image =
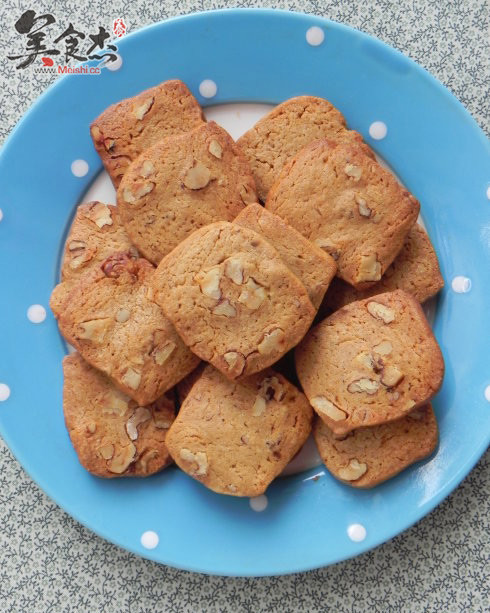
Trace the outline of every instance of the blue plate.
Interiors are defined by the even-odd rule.
[[[0,239],[1,300],[0,309],[0,426],[2,436],[33,479],[67,512],[104,538],[147,558],[181,568],[222,575],[269,575],[300,571],[330,564],[358,554],[400,533],[440,503],[470,471],[489,443],[490,424],[489,300],[490,296],[490,144],[463,106],[422,68],[379,41],[344,26],[310,16],[277,11],[233,10],[191,15],[151,26],[119,40],[122,68],[96,77],[72,76],[62,78],[41,97],[17,126],[3,149],[0,162],[1,206]],[[30,305],[46,306],[57,275],[60,253],[74,205],[102,168],[89,137],[88,124],[108,105],[172,77],[184,80],[203,105],[243,101],[276,103],[301,93],[325,97],[342,110],[348,121],[391,166],[422,204],[422,215],[439,256],[446,287],[439,298],[434,330],[447,362],[444,384],[434,403],[440,427],[440,445],[431,460],[411,468],[389,482],[370,491],[354,491],[325,474],[312,480],[318,469],[276,481],[254,506],[269,504],[263,512],[255,512],[247,500],[216,495],[173,468],[147,480],[102,480],[89,476],[78,463],[63,423],[61,359],[66,351],[50,312],[41,324],[42,311]],[[384,122],[389,130],[382,140],[373,140],[368,131],[374,121]],[[198,91],[205,78],[217,83],[217,95],[206,100]],[[72,161],[86,160],[89,172],[80,178],[72,173]]]

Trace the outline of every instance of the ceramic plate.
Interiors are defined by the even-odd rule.
[[[302,571],[352,557],[400,533],[440,503],[469,472],[488,445],[490,429],[490,319],[487,315],[490,295],[490,153],[487,139],[458,101],[418,65],[382,43],[347,27],[310,16],[276,11],[236,10],[187,16],[156,24],[119,40],[122,63],[118,71],[103,70],[100,76],[70,76],[62,78],[33,105],[6,142],[0,161],[0,274],[0,433],[31,477],[65,510],[100,536],[149,559],[180,568],[222,575],[268,575]],[[434,456],[371,491],[358,491],[342,485],[319,467],[276,480],[262,498],[251,500],[216,495],[174,468],[146,480],[101,480],[88,475],[78,463],[63,423],[61,361],[66,349],[48,307],[49,295],[57,279],[61,251],[74,208],[102,170],[90,139],[88,125],[108,105],[172,77],[184,80],[204,107],[234,103],[273,104],[302,93],[326,97],[344,113],[351,128],[358,130],[421,202],[422,217],[436,249],[446,285],[437,302],[434,329],[447,363],[444,384],[434,403],[440,427],[440,444]]]

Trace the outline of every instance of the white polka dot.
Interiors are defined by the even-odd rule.
[[[141,536],[141,545],[147,549],[152,549],[156,548],[159,542],[159,537],[157,533],[153,531],[145,531]]]
[[[9,386],[3,383],[0,383],[0,402],[6,401],[9,398],[10,394],[10,390]]]
[[[485,389],[484,394],[487,401],[490,402],[490,385],[488,385]]]
[[[89,168],[88,164],[85,160],[79,159],[72,161],[71,168],[71,170],[74,176],[78,177],[82,177],[86,175],[88,172]]]
[[[486,193],[487,199],[489,199],[490,201],[490,186],[488,187],[487,188]]]
[[[209,79],[205,79],[200,83],[199,87],[199,91],[201,95],[205,98],[211,98],[215,96],[217,92],[217,86],[215,82]]]
[[[388,129],[385,123],[381,121],[375,121],[370,125],[369,130],[369,134],[373,139],[377,140],[381,140],[385,138],[387,134]]]
[[[27,311],[27,316],[29,320],[33,323],[37,324],[43,322],[46,317],[46,311],[43,306],[38,304],[34,304],[29,307]]]
[[[3,217],[3,212],[0,208],[0,221],[2,221]]]
[[[453,278],[451,286],[454,292],[459,293],[466,293],[470,291],[471,287],[471,280],[464,276],[457,276]]]
[[[359,542],[363,541],[366,537],[366,531],[365,527],[361,524],[350,524],[347,529],[347,533],[350,539],[355,542]]]
[[[323,29],[317,26],[313,26],[308,29],[306,33],[306,39],[308,43],[313,46],[318,46],[322,44],[324,40],[324,33]]]
[[[254,497],[249,500],[250,507],[255,511],[257,512],[261,512],[265,510],[267,508],[268,504],[268,500],[266,495],[261,495]]]
[[[123,63],[122,57],[118,54],[114,54],[117,56],[115,60],[110,62],[110,58],[104,65],[109,71],[116,71],[120,69],[122,67]]]

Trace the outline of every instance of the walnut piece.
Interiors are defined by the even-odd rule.
[[[370,395],[374,394],[378,391],[379,387],[378,381],[366,378],[361,378],[352,382],[348,385],[347,390],[351,393],[366,393]]]
[[[142,120],[143,118],[153,105],[154,99],[153,97],[149,97],[142,103],[137,106],[135,104],[133,107],[133,114],[137,120]]]
[[[395,386],[403,379],[404,375],[397,367],[392,365],[387,365],[383,370],[382,374],[381,381],[385,386],[390,388]]]
[[[113,473],[117,474],[121,474],[126,471],[126,470],[132,462],[135,456],[136,448],[131,442],[128,446],[122,447],[114,457],[108,466],[108,470]]]
[[[220,143],[216,140],[214,139],[210,141],[208,148],[209,153],[220,160],[222,157],[222,147]]]
[[[255,310],[258,309],[267,296],[265,289],[257,283],[253,280],[255,279],[249,278],[242,291],[237,301],[244,305],[251,310]]]
[[[112,458],[114,454],[114,445],[110,444],[105,444],[100,447],[98,451],[100,455],[103,459],[108,460]]]
[[[381,320],[387,325],[395,320],[395,311],[389,307],[381,303],[373,301],[367,302],[367,309],[370,314],[375,318]]]
[[[86,426],[86,431],[91,434],[95,433],[97,427],[95,422],[89,422]]]
[[[106,225],[113,225],[113,222],[110,208],[106,205],[98,201],[92,208],[88,217],[100,228]]]
[[[333,259],[337,261],[341,254],[341,250],[328,239],[319,237],[313,241],[316,245],[328,253]]]
[[[349,163],[345,165],[344,171],[346,175],[353,178],[358,181],[361,178],[362,174],[362,168],[350,163]]]
[[[110,318],[104,318],[102,319],[95,319],[80,323],[78,327],[78,339],[87,340],[97,343],[101,343],[103,340],[110,326],[111,321]]]
[[[257,348],[259,353],[263,355],[271,353],[280,349],[285,337],[284,331],[280,328],[276,328],[269,332],[265,333],[265,334],[261,342],[259,343]]]
[[[185,447],[180,450],[180,458],[185,461],[197,464],[197,468],[190,471],[192,475],[198,476],[207,475],[208,464],[207,455],[203,452],[198,452],[194,453]]]
[[[195,277],[203,294],[211,298],[218,300],[221,298],[220,283],[222,276],[221,270],[219,266],[214,266],[205,273],[200,273]]]
[[[323,396],[316,396],[311,399],[311,406],[319,412],[325,415],[334,421],[341,421],[347,419],[347,413],[340,409],[325,397]]]
[[[120,323],[124,323],[128,321],[130,317],[130,312],[127,308],[122,308],[117,311],[115,319]]]
[[[371,254],[367,255],[362,255],[360,259],[360,263],[358,271],[355,279],[357,283],[358,282],[377,281],[381,279],[381,264],[377,260],[376,254]]]
[[[367,464],[361,463],[355,458],[350,460],[348,466],[338,469],[338,477],[346,481],[354,481],[358,479],[366,473],[367,469]]]
[[[385,356],[391,354],[393,348],[391,342],[387,340],[385,340],[373,347],[373,351],[378,354],[381,355]]]
[[[145,178],[148,178],[154,171],[154,167],[153,163],[149,160],[145,160],[142,165],[140,169],[140,175]]]
[[[153,359],[160,367],[164,364],[176,348],[176,343],[172,341],[169,341],[162,346],[157,346],[152,352]]]
[[[212,311],[214,315],[219,315],[227,317],[236,317],[236,310],[234,306],[226,299],[224,299],[215,306]]]
[[[152,192],[155,187],[155,183],[148,181],[144,183],[138,183],[134,184],[132,188],[126,187],[123,191],[123,197],[124,201],[130,204],[134,203],[148,194]]]
[[[367,218],[371,217],[372,211],[367,205],[366,200],[358,195],[355,195],[355,200],[358,206],[358,210],[360,215]]]
[[[69,243],[68,248],[70,252],[76,251],[83,250],[85,249],[87,245],[85,241],[75,240],[73,240]]]
[[[104,414],[109,414],[123,416],[128,408],[130,400],[129,396],[128,396],[119,390],[115,389],[111,393],[106,396],[103,401],[104,406],[102,410]]]
[[[137,407],[134,413],[129,419],[126,424],[126,430],[128,435],[130,439],[134,441],[138,438],[138,432],[137,427],[141,424],[147,421],[151,418],[151,413],[147,408],[143,407]]]
[[[275,376],[271,376],[263,379],[260,385],[259,392],[263,397],[267,400],[275,399],[276,401],[280,401],[284,398],[286,391],[283,385],[279,379]]]
[[[129,367],[122,378],[122,382],[127,386],[134,390],[138,389],[141,381],[141,373],[137,371],[130,367]]]
[[[257,394],[252,408],[252,412],[253,416],[257,417],[262,415],[264,412],[266,408],[266,400],[261,394]]]
[[[143,454],[138,460],[136,464],[137,468],[139,468],[142,472],[146,473],[148,469],[148,464],[151,460],[155,459],[159,456],[159,452],[154,449],[150,449]]]
[[[194,166],[189,169],[186,174],[183,181],[184,185],[188,188],[194,190],[198,190],[203,188],[207,186],[211,179],[211,172],[203,163],[199,161],[195,161]]]
[[[244,281],[244,274],[243,263],[241,259],[237,257],[229,257],[225,262],[224,273],[226,277],[227,277],[237,285],[242,285]]]
[[[224,354],[223,357],[229,368],[230,372],[235,373],[237,377],[242,373],[245,367],[245,357],[241,353],[234,351],[229,351]]]

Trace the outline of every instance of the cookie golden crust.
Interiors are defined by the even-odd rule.
[[[84,274],[98,266],[113,253],[132,250],[133,255],[137,257],[137,252],[133,247],[121,221],[117,207],[95,201],[78,206],[78,207],[65,244],[61,273],[61,282],[54,290],[50,302],[50,307],[58,318],[63,308],[64,300],[74,285]]]
[[[174,403],[170,396],[163,396],[150,405],[143,407],[117,389],[108,377],[92,367],[78,354],[73,354],[63,359],[64,386],[63,393],[63,406],[66,425],[73,445],[83,467],[92,474],[100,477],[147,476],[165,468],[171,461],[165,442],[167,432],[174,419],[175,413]]]
[[[230,381],[209,365],[189,392],[174,423],[168,433],[166,441],[169,451],[177,465],[185,472],[215,492],[237,496],[256,496],[262,494],[274,478],[278,476],[303,445],[311,430],[312,411],[304,395],[279,374],[269,369],[239,382]]]
[[[130,163],[149,147],[164,138],[184,133],[197,127],[206,121],[197,101],[183,82],[170,79],[133,97],[125,99],[109,107],[91,123],[90,131],[94,145],[116,189]]]
[[[417,300],[422,303],[437,294],[444,287],[444,281],[440,272],[437,256],[427,234],[423,228],[417,224],[412,227],[407,236],[401,251],[386,271],[381,280],[366,290],[357,290],[338,278],[333,280],[324,299],[319,311],[322,314],[327,315],[351,302],[381,293],[397,289],[401,289],[409,293]]]
[[[196,367],[199,360],[183,343],[170,322],[164,315],[159,306],[148,298],[148,283],[154,271],[153,265],[141,258],[133,260],[126,254],[117,254],[107,259],[101,266],[84,276],[69,294],[59,321],[60,332],[79,352],[86,361],[109,376],[120,389],[143,406],[152,403]]]
[[[416,221],[420,208],[417,200],[399,184],[391,173],[383,168],[357,144],[345,144],[335,145],[325,140],[311,143],[299,152],[283,169],[267,198],[266,208],[284,219],[308,239],[332,255],[337,262],[338,276],[358,289],[364,289],[379,281],[402,247],[407,234]]]
[[[287,267],[295,274],[305,287],[314,307],[318,309],[330,283],[335,275],[337,268],[335,261],[330,255],[306,239],[297,231],[279,217],[258,204],[250,204],[237,217],[234,222],[239,225],[250,229],[262,235],[279,253]]]
[[[156,264],[192,232],[215,221],[231,221],[244,209],[245,205],[256,201],[255,186],[247,161],[228,133],[214,122],[210,122],[187,134],[163,140],[145,151],[128,169],[118,189],[117,200],[126,229],[132,241],[145,257]]]
[[[337,439],[327,425],[318,417],[313,427],[314,438],[321,458],[332,475],[352,487],[367,488],[372,487],[396,475],[410,465],[430,455],[437,446],[438,436],[437,422],[432,407],[428,404],[395,421],[382,425],[358,429],[351,432],[342,439]]]
[[[276,250],[258,234],[235,224],[218,222],[196,231],[165,257],[159,265],[152,280],[155,301],[160,305],[186,344],[202,359],[211,363],[231,379],[253,374],[269,366],[300,341],[308,329],[316,312],[303,285],[285,265]]]
[[[311,330],[296,350],[296,364],[298,376],[304,391],[314,409],[336,435],[344,435],[357,428],[378,425],[392,421],[427,403],[438,391],[442,383],[444,368],[442,354],[419,304],[411,295],[399,290],[349,304],[337,311]]]
[[[326,138],[336,142],[363,143],[361,135],[355,131],[347,130],[345,120],[341,112],[325,99],[311,96],[300,96],[288,100],[280,104],[258,122],[237,141],[249,161],[255,180],[259,197],[264,203],[272,185],[277,179],[282,168],[299,150],[312,141]],[[367,145],[363,145],[366,151],[370,151]]]

